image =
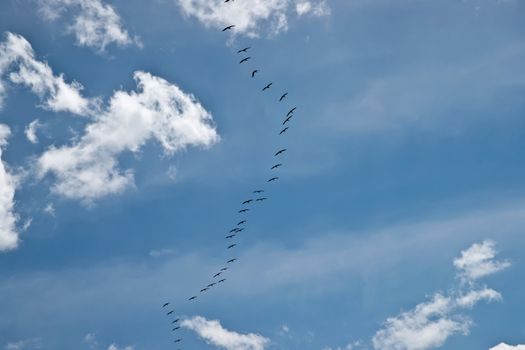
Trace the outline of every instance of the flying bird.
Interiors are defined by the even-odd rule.
[[[279,102],[280,102],[286,98],[288,94],[288,92],[285,93],[280,97]]]
[[[270,88],[273,84],[274,83],[269,83],[269,84],[265,86],[262,90],[263,91],[268,90],[266,89],[270,89]]]
[[[227,239],[231,239],[235,237],[237,235],[233,234],[225,237]]]
[[[246,62],[251,59],[251,57],[247,57],[243,59],[238,63],[241,64],[243,63]]]
[[[285,121],[281,124],[284,125],[287,123],[292,119],[293,115],[293,114],[289,116],[284,120]]]
[[[224,283],[222,282],[226,281],[226,279],[222,279],[217,282],[219,283]]]
[[[244,224],[248,221],[245,220],[240,221],[237,225],[239,226]]]
[[[178,326],[174,328],[173,327],[172,331],[176,331],[176,330],[180,329],[180,326]]]
[[[230,249],[235,247],[236,246],[238,245],[236,244],[232,244],[228,246],[227,249]]]
[[[237,228],[230,230],[229,233],[233,233],[238,232],[238,228]]]
[[[269,198],[263,197],[261,198],[259,198],[255,201],[261,202],[266,200]]]
[[[272,166],[271,170],[277,169],[283,166],[284,165],[280,163],[275,165],[273,166]]]
[[[172,324],[176,323],[181,319],[178,318],[173,321],[172,320]]]
[[[264,192],[264,190],[257,190],[252,192],[255,194],[259,194]]]
[[[209,288],[204,288],[200,290],[201,293],[205,292],[209,290]]]
[[[257,72],[258,74],[258,70],[253,70],[251,75],[253,79],[253,77],[254,77]]]
[[[229,269],[226,267],[225,267],[221,269],[221,271],[225,271]]]
[[[230,260],[226,262],[228,263],[232,263],[236,261],[238,259],[236,258],[232,259],[230,259]]]
[[[223,272],[218,272],[220,273],[215,274],[213,278],[219,277],[222,273]]]
[[[212,283],[208,285],[207,288],[209,288],[214,286],[218,283]]]
[[[163,308],[168,307],[166,306],[170,305],[170,302],[165,303],[162,307]]]
[[[277,152],[276,152],[274,156],[278,156],[282,154],[288,150],[286,149],[282,149],[280,150]]]
[[[174,313],[174,310],[172,310],[168,312],[167,315],[168,316]]]
[[[294,113],[294,111],[298,108],[296,107],[292,108],[287,114],[287,116],[289,116]]]
[[[178,343],[182,341],[182,339],[180,338],[175,340],[174,339],[174,343]]]
[[[286,132],[289,128],[290,127],[287,127],[283,129],[279,134],[280,135],[281,135]]]
[[[269,178],[268,182],[272,182],[277,180],[280,178],[278,177],[274,177],[270,179]]]
[[[252,199],[248,199],[250,200],[247,200],[242,203],[243,205],[245,204],[249,204],[254,201]]]
[[[239,233],[245,230],[245,228],[242,228],[238,229],[237,233]]]
[[[193,296],[188,299],[190,301],[197,299],[197,296]]]
[[[241,213],[244,213],[249,211],[249,209],[245,208],[247,209],[242,209],[237,212]]]
[[[226,27],[221,31],[225,32],[225,31],[233,29],[235,26],[236,25],[231,25]]]
[[[251,47],[245,47],[245,48],[238,50],[237,53],[244,53],[242,52],[246,53]]]

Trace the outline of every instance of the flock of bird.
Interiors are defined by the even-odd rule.
[[[225,248],[229,251],[233,251],[238,244],[236,240],[239,236],[246,228],[248,221],[244,216],[252,209],[252,205],[266,201],[268,198],[264,196],[265,189],[256,189],[251,192],[252,198],[246,200],[241,203],[242,207],[237,213],[242,216],[235,221],[239,220],[235,227],[231,229],[225,237],[228,242]],[[202,287],[199,292],[186,299],[190,302],[197,300],[200,296],[212,289],[226,282],[224,276],[239,258],[233,257],[227,260],[223,266],[218,269],[211,279],[210,283]],[[174,316],[175,310],[171,302],[165,302],[161,307],[169,318],[171,331],[176,335],[181,328],[180,324],[181,320],[180,317]],[[279,135],[285,134],[290,128],[289,124],[294,116],[297,107],[292,107],[285,115],[279,129]],[[279,161],[288,150],[287,148],[277,149],[274,155],[276,162],[270,169],[272,171],[277,171],[284,165]],[[237,50],[237,55],[248,55],[252,47],[245,47]],[[263,93],[272,88],[274,82],[268,82],[261,90]],[[253,58],[250,56],[240,58],[239,64],[246,64]],[[283,92],[277,102],[282,103],[287,97],[289,92]],[[267,184],[275,182],[279,180],[279,176],[272,176],[267,180]],[[236,26],[232,24],[222,29],[222,32],[232,31]],[[260,71],[254,68],[251,73],[251,77],[253,80]],[[179,336],[175,336],[174,343],[181,343],[184,339]],[[234,0],[225,0],[224,3],[234,2]]]

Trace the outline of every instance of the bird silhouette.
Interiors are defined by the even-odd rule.
[[[174,328],[173,327],[172,331],[175,331],[180,329],[180,326],[178,326]]]
[[[238,245],[236,244],[232,244],[228,246],[227,249],[230,249],[235,247],[236,246]]]
[[[238,50],[237,53],[244,53],[242,52],[246,53],[251,47],[245,47],[245,48]]]
[[[286,92],[280,97],[279,102],[283,101],[287,96],[288,94],[288,92]]]
[[[263,91],[270,89],[270,88],[273,84],[274,83],[270,83],[266,85],[262,90]]]
[[[264,192],[264,190],[257,190],[252,192],[255,194],[259,194]]]
[[[247,220],[244,220],[240,221],[237,225],[239,226],[244,224],[247,223]]]
[[[176,319],[170,323],[174,324],[177,323],[180,319],[178,318]]]
[[[252,79],[255,75],[255,74],[259,72],[257,69],[255,70],[253,70],[251,75],[252,77]]]
[[[216,285],[218,283],[213,282],[215,283],[211,283],[206,287],[210,288]]]
[[[279,134],[281,135],[286,132],[289,128],[290,127],[287,127],[283,129]]]
[[[228,263],[232,263],[238,260],[236,259],[238,258],[233,258],[235,259],[230,259],[230,260],[226,262]]]
[[[193,296],[188,299],[190,301],[197,299],[197,296]]]
[[[298,108],[296,107],[292,108],[287,114],[287,116],[289,116],[294,113],[294,111]]]
[[[287,123],[292,119],[293,115],[293,114],[289,116],[283,121],[282,125],[285,125]]]
[[[174,343],[178,343],[182,341],[182,339],[180,338],[175,340],[174,339]]]
[[[204,288],[200,290],[201,293],[205,292],[209,290],[208,288]]]
[[[228,269],[229,268],[225,267],[220,270],[222,271],[227,271]]]
[[[277,169],[283,166],[284,165],[280,163],[275,165],[273,166],[272,166],[271,170]]]
[[[280,178],[278,177],[273,177],[269,179],[268,182],[272,182],[277,180]]]
[[[217,282],[219,283],[224,283],[222,282],[226,281],[226,279],[222,279]]]
[[[267,200],[269,198],[263,197],[261,198],[259,198],[255,201],[260,202]]]
[[[237,235],[233,234],[231,235],[229,235],[224,238],[228,239],[231,239],[235,237]]]
[[[241,213],[244,213],[249,211],[251,209],[244,208],[246,209],[242,209],[237,212]]]
[[[247,57],[243,59],[238,63],[241,64],[243,63],[246,62],[251,59],[251,57]]]
[[[231,25],[226,27],[221,31],[225,32],[225,31],[233,29],[235,26],[236,25]]]
[[[220,273],[215,274],[213,278],[219,277],[222,273],[223,272],[218,272]]]
[[[247,200],[242,203],[243,205],[248,204],[249,204],[254,201],[252,199],[248,199],[250,200]]]
[[[166,306],[170,305],[170,302],[165,303],[162,307],[163,308],[168,307]]]
[[[288,150],[286,149],[282,149],[280,150],[277,152],[276,152],[274,156],[278,156],[282,154]]]
[[[166,315],[168,315],[168,316],[174,313],[174,310],[169,311]]]

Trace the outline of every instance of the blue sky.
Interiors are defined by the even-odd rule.
[[[521,349],[525,347],[524,259],[525,196],[523,150],[525,146],[525,4],[517,0],[310,0],[237,0],[233,2],[194,0],[111,0],[3,0],[0,5],[0,347],[7,350],[52,349],[152,350],[174,348],[173,339],[184,338],[180,348],[357,350]],[[230,254],[224,237],[240,219],[241,203],[262,187],[269,201],[250,205],[247,227]],[[240,259],[225,273],[226,282],[206,293],[198,293],[232,255]],[[175,335],[161,305],[170,300],[184,323]],[[288,133],[278,136],[285,114],[297,105]],[[284,168],[270,171],[277,149],[289,149],[280,159]],[[251,61],[240,66],[237,49],[248,46]],[[280,181],[270,185],[265,180],[277,173]],[[220,30],[230,23],[238,25],[229,33]],[[269,81],[274,83],[270,91],[260,92]],[[277,102],[284,91],[290,92],[284,102]],[[194,294],[200,295],[194,303],[186,300]],[[261,72],[253,79],[249,75],[256,68]]]

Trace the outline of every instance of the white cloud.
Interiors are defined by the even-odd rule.
[[[77,82],[66,83],[62,75],[56,76],[47,63],[36,60],[34,52],[30,44],[26,39],[19,35],[8,32],[4,41],[0,43],[0,106],[1,108],[6,89],[2,80],[2,77],[9,72],[9,78],[12,83],[23,85],[31,89],[42,101],[44,108],[57,112],[68,112],[80,115],[90,115],[93,110],[96,110],[96,102],[85,98],[81,96],[82,85]],[[14,68],[9,71],[10,67]]]
[[[310,1],[299,1],[296,5],[296,11],[299,16],[310,15],[317,17],[325,16],[330,15],[331,11],[326,1],[321,1],[317,3],[313,3]]]
[[[490,350],[525,350],[525,345],[520,345],[512,346],[505,343],[501,343],[496,346],[489,349]]]
[[[18,184],[18,180],[16,176],[10,173],[6,165],[2,160],[2,150],[7,144],[7,140],[10,135],[10,128],[4,124],[0,124],[0,251],[5,251],[14,249],[18,246],[19,240],[19,234],[16,225],[18,218],[14,211],[15,200],[14,199],[16,189]]]
[[[10,342],[6,344],[5,349],[6,350],[21,350],[36,349],[40,349],[41,347],[41,340],[36,338],[32,339],[28,339],[15,342]]]
[[[460,270],[460,276],[466,281],[474,281],[482,277],[493,274],[510,266],[510,263],[506,261],[500,261],[494,260],[496,253],[494,242],[488,240],[481,243],[475,244],[468,249],[461,252],[461,257],[454,260],[454,266]]]
[[[138,86],[138,92],[117,91],[111,98],[107,107],[91,124],[87,125],[85,132],[79,139],[72,140],[72,145],[49,149],[39,158],[37,167],[40,178],[49,173],[55,174],[56,180],[52,190],[56,193],[72,199],[79,199],[86,202],[111,194],[119,193],[134,185],[134,175],[132,170],[121,171],[118,167],[118,156],[127,151],[137,153],[146,142],[153,139],[158,141],[168,155],[190,146],[200,146],[209,147],[219,140],[210,115],[196,100],[193,95],[184,93],[179,87],[148,73],[139,71],[133,74]]]
[[[253,37],[259,35],[262,27],[269,28],[269,33],[273,34],[277,34],[288,29],[288,14],[290,7],[295,3],[297,7],[296,10],[300,15],[310,12],[315,16],[329,15],[330,11],[326,1],[315,2],[311,1],[283,0],[248,0],[226,3],[222,0],[177,0],[184,14],[188,16],[194,16],[206,26],[221,29],[228,25],[235,24],[234,33],[244,34]],[[299,13],[300,9],[303,13]]]
[[[85,335],[83,340],[84,342],[84,343],[88,344],[91,349],[95,349],[98,348],[99,344],[97,339],[95,335],[93,333],[89,333]]]
[[[41,11],[48,20],[55,20],[62,16],[64,13],[73,16],[73,22],[67,29],[75,35],[77,45],[93,48],[100,52],[105,51],[106,47],[111,44],[115,44],[122,47],[134,44],[141,46],[139,38],[131,38],[127,30],[123,27],[121,19],[113,7],[105,3],[101,0],[39,0],[40,7]]]
[[[44,209],[43,208],[43,212],[53,217],[55,217],[56,213],[56,211],[54,207],[53,203],[48,203]]]
[[[170,165],[167,170],[166,174],[170,180],[175,181],[177,180],[177,168],[175,166],[171,165]]]
[[[483,300],[488,302],[501,300],[501,294],[495,290],[484,287],[478,290],[472,282],[468,291],[452,292],[446,295],[437,292],[431,300],[417,305],[413,309],[387,319],[382,329],[376,332],[372,340],[375,349],[388,350],[424,350],[436,348],[442,346],[449,337],[458,334],[468,334],[472,323],[470,319],[460,314],[460,310],[471,308]],[[479,252],[481,247],[493,247],[493,242],[485,241],[480,244],[474,244],[467,250],[462,252],[462,258],[466,256],[472,256],[471,252]],[[464,274],[464,264],[455,264],[460,259],[454,259],[454,265],[459,269],[458,274]],[[495,258],[495,254],[481,254],[491,259]],[[480,250],[486,253],[486,248]],[[477,262],[480,259],[472,259]],[[502,269],[492,271],[493,273]],[[481,260],[486,262],[486,258]]]
[[[111,344],[108,348],[108,350],[133,350],[134,348],[132,346],[120,347],[115,344]]]
[[[184,320],[181,325],[186,328],[194,331],[209,344],[229,350],[264,350],[270,340],[260,335],[251,333],[247,334],[240,334],[223,328],[219,321],[215,320],[208,320],[199,316],[197,316],[191,319]]]
[[[38,119],[36,119],[26,126],[25,130],[25,134],[27,138],[31,143],[36,144],[39,142],[38,139],[37,134],[36,136],[37,129],[41,127],[41,125]]]

